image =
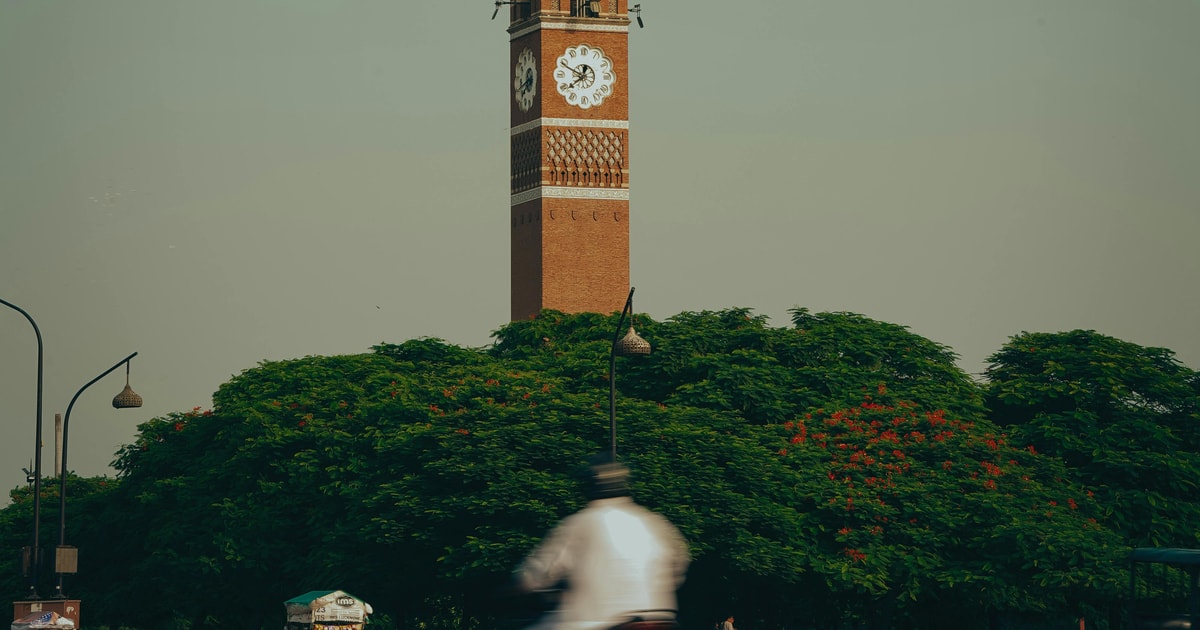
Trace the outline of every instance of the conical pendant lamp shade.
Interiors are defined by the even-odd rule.
[[[112,403],[113,407],[117,409],[132,408],[138,408],[142,406],[143,402],[142,397],[132,390],[129,384],[129,365],[127,362],[127,382],[123,390],[113,398]]]
[[[112,403],[113,407],[118,409],[129,408],[138,408],[142,406],[143,402],[142,397],[132,390],[128,383],[122,391],[114,397]]]
[[[616,355],[623,356],[648,355],[651,351],[651,347],[649,343],[638,335],[632,325],[627,334],[615,344],[614,351]]]

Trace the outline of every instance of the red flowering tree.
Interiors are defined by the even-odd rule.
[[[1027,445],[1013,444],[985,421],[968,421],[891,397],[883,384],[856,407],[814,413],[780,425],[780,457],[807,479],[803,510],[820,522],[816,540],[819,559],[810,567],[827,591],[860,608],[862,616],[886,628],[883,618],[901,618],[918,627],[965,627],[975,624],[981,611],[1000,613],[1063,611],[1085,612],[1118,593],[1121,541],[1096,522],[1103,511],[1089,490],[1071,484],[1060,461],[1040,455]]]

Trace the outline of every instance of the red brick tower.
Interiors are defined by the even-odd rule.
[[[629,289],[629,224],[628,35],[630,25],[628,0],[531,0],[510,3],[511,211],[511,318],[515,320],[533,317],[546,307],[566,312],[620,312]]]

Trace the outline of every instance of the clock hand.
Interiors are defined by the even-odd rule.
[[[570,87],[574,87],[579,82],[587,80],[591,71],[590,67],[585,65],[581,65],[580,70],[575,81],[571,83]]]
[[[560,60],[560,65],[565,68],[571,71],[577,78],[577,81],[582,75],[582,71],[571,67],[567,65],[565,60]]]

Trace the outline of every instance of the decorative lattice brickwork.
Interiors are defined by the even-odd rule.
[[[577,186],[617,188],[627,185],[625,157],[626,130],[551,128],[545,132],[546,181],[549,186]]]
[[[511,190],[513,194],[531,189],[539,185],[541,178],[541,167],[540,146],[541,130],[536,128],[514,136],[511,140]]]

